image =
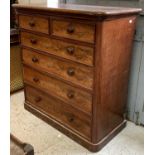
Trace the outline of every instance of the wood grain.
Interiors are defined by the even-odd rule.
[[[50,54],[53,54],[57,56],[72,60],[76,62],[80,62],[80,63],[88,65],[93,66],[93,59],[94,49],[90,47],[77,45],[72,43],[62,41],[55,39],[50,38],[37,35],[30,33],[25,32],[21,32],[21,41],[22,45],[36,49],[46,52]],[[31,43],[31,39],[35,39],[37,41],[36,44]]]
[[[53,36],[54,35],[58,36],[72,39],[77,40],[83,41],[85,42],[94,43],[95,26],[93,25],[92,25],[85,23],[79,23],[77,22],[57,20],[53,20],[52,22],[52,26],[51,28],[53,32]]]
[[[92,68],[81,65],[78,65],[76,64],[63,61],[61,61],[51,56],[51,57],[46,56],[33,51],[33,52],[29,50],[25,49],[23,49],[23,62],[33,67],[38,69],[50,73],[48,74],[53,74],[59,77],[59,76],[63,78],[68,81],[71,81],[76,84],[89,89],[92,89],[93,81],[93,70]],[[33,59],[37,59],[37,62],[34,62]]]
[[[26,99],[27,103],[33,106],[37,109],[45,113],[51,117],[57,120],[63,124],[63,125],[68,127],[77,132],[81,135],[88,139],[90,139],[90,131],[91,119],[86,115],[85,115],[76,109],[73,108],[55,99],[50,97],[44,93],[43,93],[40,91],[29,86],[27,86],[25,87],[26,93]]]
[[[95,71],[94,87],[95,95],[94,93],[93,108],[94,117],[93,120],[94,124],[93,125],[93,141],[96,142],[100,141],[104,137],[114,128],[120,124],[124,120],[123,115],[125,111],[125,107],[127,100],[128,81],[130,64],[131,57],[132,45],[134,35],[135,23],[136,19],[135,15],[130,17],[122,18],[110,21],[106,21],[98,23],[97,30],[98,28],[97,35],[97,39],[96,50],[98,53],[96,56],[95,64],[97,67]]]
[[[53,96],[60,99],[64,102],[71,105],[72,106],[85,112],[90,115],[92,115],[92,95],[86,92],[71,86],[63,82],[51,77],[45,76],[45,75],[34,70],[28,67],[24,66],[24,82],[28,83],[34,86],[35,87],[39,88],[44,91]]]
[[[40,17],[29,15],[30,16],[26,15],[19,15],[19,27],[29,30],[30,30],[43,33],[48,34],[49,34],[49,19],[46,15],[46,17]]]
[[[20,28],[21,36],[22,49],[24,69],[25,91],[26,101],[24,105],[26,109],[30,111],[42,119],[54,126],[73,139],[87,148],[92,151],[98,151],[105,145],[125,127],[126,122],[123,117],[127,98],[128,79],[129,75],[132,46],[132,42],[135,28],[136,16],[142,9],[121,8],[115,7],[96,7],[76,5],[61,5],[55,8],[44,6],[15,5],[17,11],[19,15],[24,14],[28,16],[45,17],[50,20],[49,25],[49,35],[38,31]],[[70,91],[69,95],[67,95],[70,99],[65,96]]]
[[[25,9],[32,12],[33,10],[38,11],[38,10],[44,12],[48,11],[50,13],[55,13],[56,16],[58,14],[62,16],[65,14],[70,14],[71,16],[78,15],[76,16],[81,16],[81,18],[86,15],[90,17],[90,19],[94,17],[98,17],[113,16],[113,15],[117,16],[122,15],[126,15],[137,14],[143,10],[140,8],[135,8],[121,7],[103,6],[84,5],[72,4],[64,4],[58,5],[53,7],[49,5],[43,4],[41,6],[40,2],[38,6],[37,4],[33,5],[28,3],[24,4],[13,4],[13,7],[24,10]]]

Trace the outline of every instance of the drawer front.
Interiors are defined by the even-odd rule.
[[[86,92],[79,89],[73,87],[58,80],[57,80],[54,78],[43,75],[43,74],[36,71],[25,66],[24,69],[24,82],[31,84],[38,88],[42,90],[45,90],[47,93],[52,95],[62,100],[63,101],[68,103],[76,108],[77,108],[91,115],[92,105],[92,95]]]
[[[93,68],[88,67],[74,63],[67,62],[59,60],[53,57],[46,56],[33,51],[33,52],[29,50],[25,49],[23,49],[23,62],[37,69],[47,72],[52,75],[63,78],[63,79],[81,86],[90,89],[92,89],[93,81]]]
[[[39,17],[33,16],[19,15],[19,25],[20,27],[25,29],[39,32],[47,34],[49,34],[49,21],[47,17]]]
[[[41,36],[28,33],[24,32],[21,32],[21,39],[22,45],[23,45],[36,49],[43,51],[45,51],[50,54],[52,54],[65,58],[78,62],[92,66],[93,64],[93,48],[88,47],[84,46],[81,46],[69,43],[62,41]]]
[[[33,106],[37,109],[41,111],[46,114],[55,119],[64,125],[79,133],[81,135],[88,139],[90,139],[90,135],[91,131],[90,127],[91,125],[91,120],[89,116],[85,115],[79,111],[67,105],[62,102],[57,101],[57,100],[50,97],[42,92],[39,91],[29,86],[25,86],[26,98],[27,103],[32,105]]]
[[[53,35],[62,37],[72,39],[86,42],[90,43],[94,43],[95,26],[93,25],[82,23],[72,22],[57,20],[53,20],[51,25],[52,25],[51,27],[53,34]]]

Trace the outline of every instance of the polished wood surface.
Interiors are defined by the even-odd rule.
[[[75,14],[80,15],[98,16],[100,17],[105,16],[120,15],[125,14],[127,15],[132,14],[136,14],[142,10],[140,8],[136,8],[118,7],[100,6],[85,5],[69,4],[64,4],[52,5],[52,2],[50,6],[50,4],[35,4],[28,2],[23,4],[22,3],[18,4],[14,4],[13,7],[20,9],[25,9],[30,10],[30,11],[34,9],[34,10],[45,11],[49,11],[51,12],[64,14],[65,13],[69,13],[73,15]]]
[[[90,140],[91,130],[90,128],[91,124],[91,120],[89,116],[85,115],[76,109],[73,108],[55,99],[48,96],[42,92],[38,91],[38,90],[28,86],[25,87],[26,95],[26,100],[27,104],[31,104],[31,105],[55,119],[62,123],[76,132]]]
[[[28,104],[25,102],[24,106],[26,110],[27,110],[36,116],[44,121],[50,125],[51,125],[61,132],[63,133],[78,143],[86,148],[90,151],[92,152],[96,152],[100,150],[111,140],[118,134],[126,127],[127,121],[125,120],[121,123],[115,128],[105,137],[100,141],[98,143],[94,143],[90,140],[88,140],[72,130],[67,127],[66,127],[61,123],[54,119],[53,119],[43,112],[42,112],[39,110],[38,110],[29,104]]]
[[[15,5],[16,10],[19,15],[24,15],[38,17],[45,17],[49,19],[48,34],[21,27],[20,24],[21,48],[24,67],[25,97],[26,96],[25,108],[31,112],[55,127],[88,149],[94,152],[98,151],[105,145],[125,127],[126,123],[124,117],[127,96],[128,80],[130,68],[130,63],[132,51],[132,43],[135,29],[136,17],[140,10],[138,9],[107,7],[97,7],[74,5],[62,5],[54,8],[42,6]]]
[[[96,56],[95,65],[98,66],[95,71],[95,83],[94,87],[95,93],[94,100],[93,105],[94,103],[94,119],[93,117],[94,123],[94,133],[93,142],[97,142],[105,136],[114,128],[124,120],[123,116],[125,111],[125,107],[127,100],[128,77],[131,57],[132,44],[134,35],[135,21],[136,17],[134,16],[119,19],[115,19],[111,21],[106,21],[102,23],[98,23],[97,27],[98,29],[97,34],[97,38],[96,51],[98,51],[98,55]]]
[[[36,52],[25,49],[23,49],[23,62],[33,67],[38,69],[50,73],[48,74],[53,74],[58,77],[60,77],[59,76],[68,81],[72,81],[74,83],[82,86],[83,87],[90,89],[92,89],[93,81],[93,69],[89,67],[87,67],[83,65],[77,65],[73,63],[69,62],[62,61],[53,57],[49,57]]]
[[[40,89],[45,91],[49,94],[56,97],[70,105],[79,109],[82,111],[86,112],[87,114],[92,115],[92,95],[86,92],[71,86],[61,81],[51,77],[47,76],[43,75],[45,74],[40,73],[37,71],[25,66],[24,69],[24,82],[34,86]]]
[[[54,35],[58,36],[72,39],[77,40],[83,41],[85,42],[94,43],[95,26],[93,25],[88,24],[84,23],[80,23],[71,21],[53,20],[51,25],[52,25],[51,27],[53,32],[53,36]]]
[[[43,33],[48,34],[49,32],[49,19],[46,17],[40,17],[24,15],[19,15],[19,26],[22,28],[34,31]]]
[[[88,65],[93,66],[93,59],[94,49],[90,47],[77,45],[72,43],[67,42],[56,39],[51,38],[26,32],[21,32],[21,41],[22,45],[35,49],[47,52],[47,53],[51,54],[68,59]],[[36,40],[36,42],[35,43],[30,40]]]

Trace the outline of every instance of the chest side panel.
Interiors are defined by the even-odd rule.
[[[93,135],[92,139],[95,143],[99,141],[117,127],[121,123],[124,121],[123,116],[127,97],[128,79],[129,74],[130,62],[132,47],[132,42],[134,34],[135,24],[136,19],[135,15],[130,17],[125,17],[117,19],[109,20],[98,23],[97,27],[96,40],[96,46],[95,65],[96,69],[95,70],[94,98],[93,111],[94,116],[93,121]]]

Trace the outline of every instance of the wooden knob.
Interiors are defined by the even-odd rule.
[[[37,42],[37,40],[35,39],[31,39],[30,41],[32,44],[36,44]]]
[[[32,62],[36,63],[36,62],[40,61],[35,57],[33,57],[32,60]]]
[[[74,47],[67,47],[67,50],[68,54],[72,55],[73,53],[74,55],[74,49],[75,51]]]
[[[70,117],[69,120],[69,122],[73,122],[74,121],[74,117]]]
[[[74,92],[73,91],[69,91],[67,94],[67,97],[71,99],[74,98]]]
[[[39,102],[43,99],[40,97],[36,97],[35,100],[35,102]]]
[[[33,81],[37,83],[38,81],[39,83],[39,79],[35,77],[34,76]]]
[[[69,68],[67,71],[67,73],[69,76],[73,76],[75,73],[75,72],[74,68]]]
[[[69,24],[71,25],[68,25],[67,32],[71,34],[72,32],[73,34],[75,30],[73,26],[74,25]]]
[[[34,27],[35,26],[35,22],[34,21],[30,21],[29,23],[30,27]]]

